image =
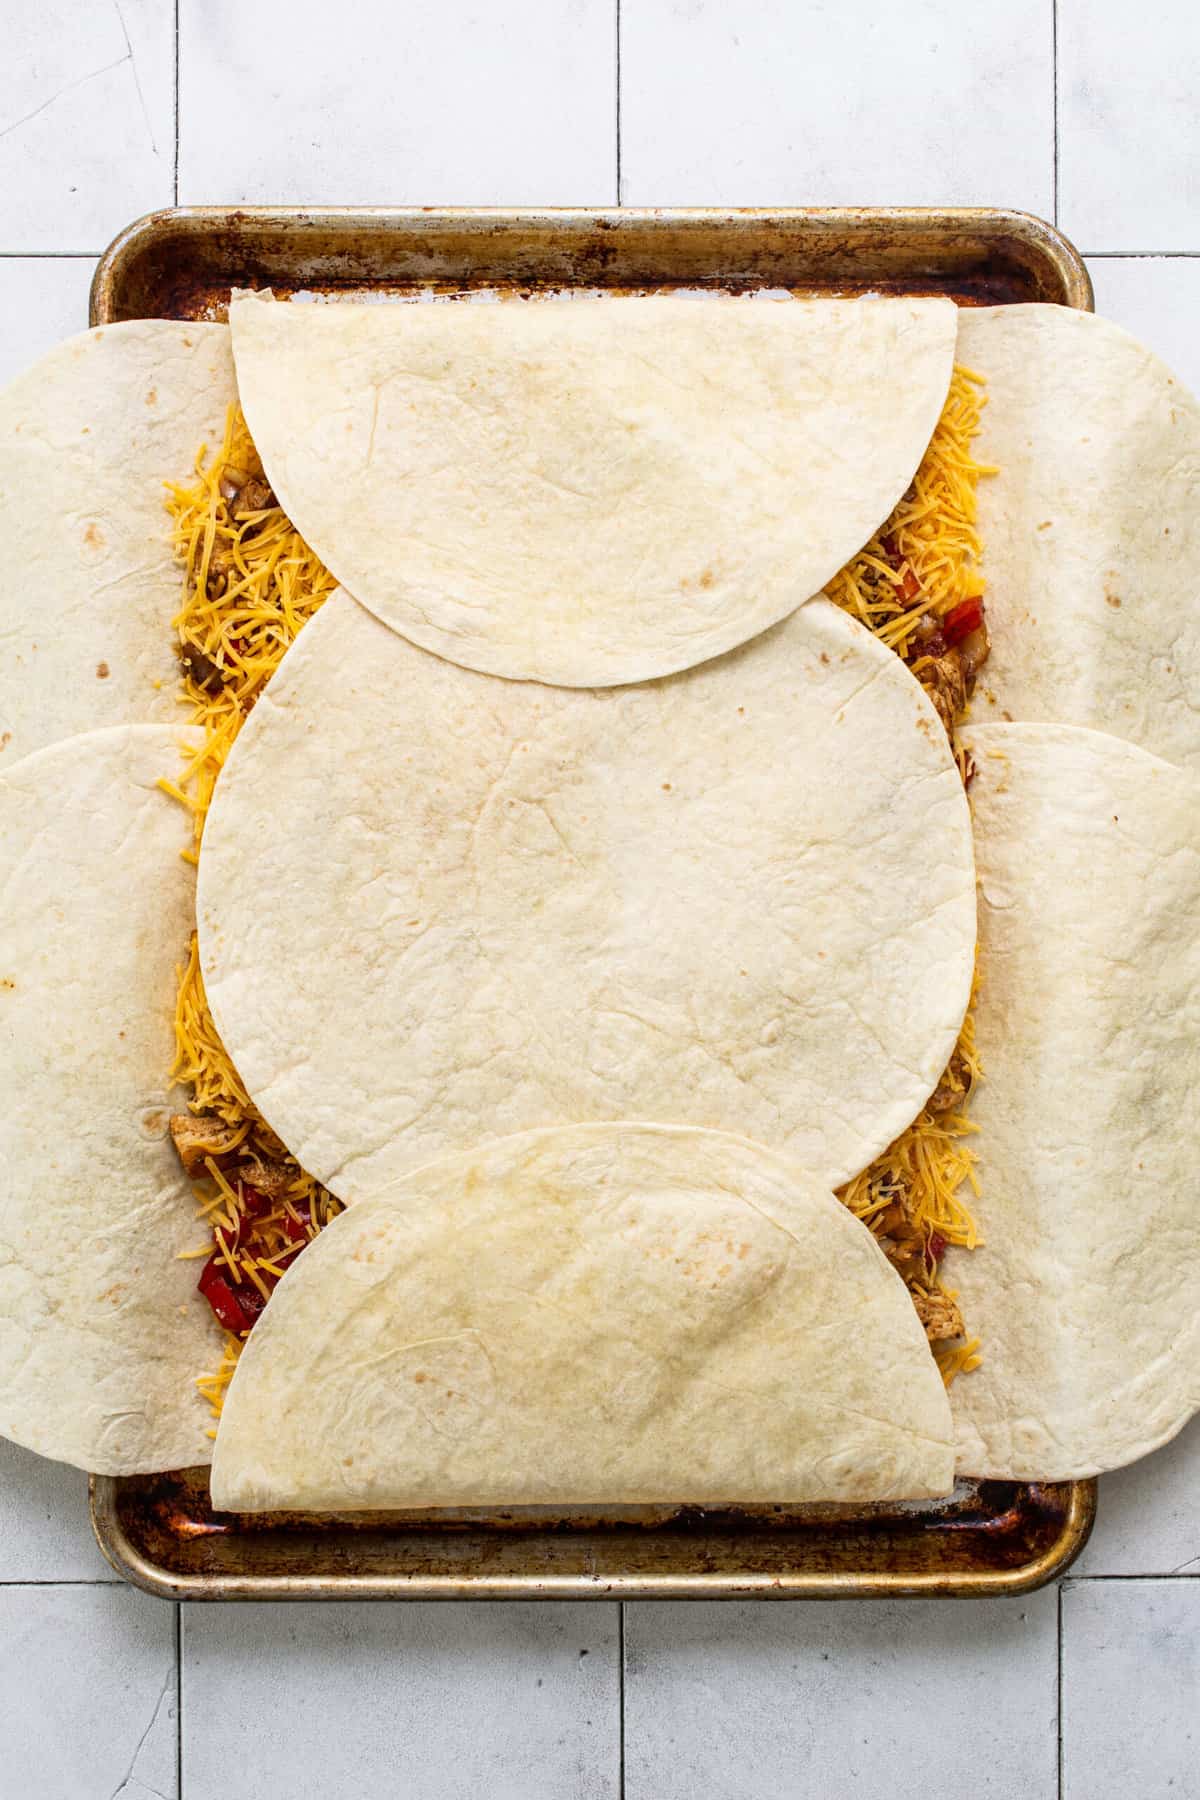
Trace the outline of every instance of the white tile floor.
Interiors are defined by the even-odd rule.
[[[612,203],[710,202],[965,201],[1019,205],[1056,217],[1089,255],[1100,308],[1146,338],[1200,391],[1200,11],[1188,0],[1135,8],[1117,0],[907,0],[619,0],[587,0],[340,0],[38,0],[2,6],[6,81],[0,103],[0,380],[85,319],[92,260],[120,224],[172,199]],[[1171,1447],[1104,1482],[1094,1540],[1062,1589],[1007,1603],[832,1607],[480,1607],[170,1608],[112,1583],[87,1533],[83,1478],[0,1444],[0,1800],[300,1800],[311,1795],[630,1800],[984,1796],[1200,1800],[1200,1421]]]

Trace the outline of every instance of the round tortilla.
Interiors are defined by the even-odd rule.
[[[983,1348],[983,1367],[952,1387],[960,1469],[973,1476],[1041,1480],[1077,1479],[1130,1462],[1175,1435],[1200,1405],[1200,1137],[1195,1106],[1200,1077],[1200,780],[1117,738],[1061,725],[978,726],[962,734],[978,768],[971,790],[979,862],[981,995],[976,1032],[985,1078],[972,1105],[984,1190],[977,1214],[985,1245],[969,1255],[950,1251],[944,1272]]]
[[[491,1136],[551,1124],[643,1117],[741,1131],[788,1153],[833,1186],[855,1173],[914,1118],[950,1057],[969,996],[975,940],[974,870],[968,806],[944,733],[922,690],[892,653],[827,601],[816,601],[736,653],[656,684],[588,691],[495,681],[426,655],[339,592],[299,637],[248,720],[226,764],[205,829],[198,894],[201,965],[216,1025],[256,1104],[303,1165],[348,1202],[368,1196],[413,1167]]]
[[[400,306],[294,305],[254,294],[235,298],[229,312],[242,406],[274,490],[295,526],[348,591],[402,635],[462,665],[503,676],[585,687],[638,681],[686,668],[745,642],[818,592],[887,517],[914,475],[941,412],[952,372],[957,310],[947,299],[774,300],[668,296]]]
[[[222,1335],[195,1288],[199,1264],[177,1256],[204,1239],[168,1129],[176,964],[186,947],[192,918],[193,872],[178,853],[191,840],[188,816],[154,785],[177,761],[180,732],[167,726],[120,726],[68,740],[13,765],[0,776],[0,889],[4,896],[4,945],[0,967],[0,1056],[6,1088],[0,1118],[0,1433],[42,1454],[105,1474],[128,1474],[206,1463],[212,1448],[193,1377],[219,1358]]]
[[[60,344],[0,393],[0,716],[0,766],[75,733],[118,723],[178,719],[178,666],[171,622],[181,605],[181,575],[174,558],[164,482],[189,480],[200,445],[220,446],[228,405],[236,398],[227,326],[140,320],[96,329]]]
[[[755,1144],[729,1135],[631,1122],[521,1134],[428,1167],[334,1221],[287,1273],[247,1343],[224,1404],[211,1477],[217,1508],[335,1510],[428,1506],[847,1501],[946,1494],[954,1480],[948,1398],[907,1293],[866,1229],[810,1176]]]
[[[1200,461],[1200,406],[1157,357],[1108,320],[1056,306],[1021,305],[962,312],[958,356],[988,377],[988,401],[975,454],[1000,470],[979,487],[979,529],[983,547],[992,653],[977,688],[974,711],[981,723],[1005,719],[1068,723],[1118,735],[1178,764],[1200,768],[1200,522],[1195,498]]]

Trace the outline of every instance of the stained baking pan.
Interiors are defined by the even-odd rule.
[[[91,1513],[99,1545],[117,1572],[149,1591],[172,1598],[816,1598],[917,1594],[972,1595],[1029,1591],[1061,1573],[1085,1543],[1094,1518],[1097,1484],[960,1483],[949,1500],[898,1505],[692,1509],[431,1511],[362,1515],[216,1515],[211,1509],[205,1470],[91,1481]],[[781,288],[804,294],[942,293],[965,305],[1039,301],[1091,310],[1091,283],[1078,253],[1053,227],[1026,214],[975,209],[565,210],[202,207],[154,213],[123,230],[98,263],[90,302],[94,325],[141,317],[221,318],[233,287],[271,287],[277,294],[376,299],[426,289],[448,296],[482,287],[513,293],[575,287],[646,291],[676,287]]]

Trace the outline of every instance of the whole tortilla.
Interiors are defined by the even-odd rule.
[[[164,481],[188,481],[201,443],[218,448],[235,389],[227,326],[140,320],[96,329],[60,344],[0,393],[0,743],[0,766],[72,734],[117,723],[178,719],[178,668],[171,622],[181,604],[180,572],[173,555]]]
[[[949,1402],[905,1288],[866,1230],[812,1177],[753,1143],[725,1134],[635,1123],[525,1133],[428,1167],[334,1221],[285,1276],[249,1340],[224,1403],[211,1477],[217,1508],[343,1510],[413,1506],[859,1500],[946,1494],[953,1481]]]
[[[178,1252],[204,1241],[188,1186],[168,1134],[176,962],[186,948],[192,913],[192,871],[178,853],[191,839],[188,817],[154,785],[177,761],[180,732],[168,726],[109,728],[38,752],[0,774],[0,882],[5,916],[0,968],[0,1062],[4,1069],[4,1103],[0,1111],[0,1433],[39,1453],[106,1474],[145,1472],[207,1462],[212,1448],[193,1378],[220,1356],[221,1334],[195,1288],[199,1263],[177,1260]]]
[[[991,656],[976,693],[975,717],[1070,723],[1116,734],[1182,766],[1200,767],[1200,516],[1195,500],[1200,472],[1200,406],[1161,361],[1118,326],[1088,314],[1055,306],[1021,305],[962,312],[958,356],[988,377],[988,400],[975,454],[1000,472],[979,487],[979,529],[984,549]]]
[[[507,677],[589,687],[637,681],[689,667],[749,639],[819,591],[890,513],[914,475],[938,419],[952,374],[957,311],[947,299],[764,300],[671,296],[387,306],[275,304],[267,294],[235,297],[229,312],[242,406],[272,485],[290,519],[347,591],[410,640],[468,667]]]
[[[595,692],[497,681],[426,655],[338,592],[297,639],[231,751],[205,829],[198,894],[201,966],[217,1029],[258,1107],[305,1168],[351,1202],[418,1165],[491,1136],[551,1124],[645,1117],[742,1131],[792,1155],[832,1186],[856,1173],[914,1117],[938,1080],[956,1040],[971,986],[975,936],[974,868],[968,807],[945,735],[923,692],[894,655],[826,600],[815,601],[738,652],[661,682]]]
[[[945,1274],[983,1347],[984,1365],[952,1387],[960,1470],[971,1475],[1047,1480],[1083,1477],[1130,1462],[1173,1436],[1200,1405],[1200,1139],[1196,1106],[1200,1067],[1200,780],[1116,738],[1060,725],[997,725],[963,733],[978,770],[971,788],[979,862],[981,995],[976,1028],[985,1077],[973,1105],[985,1197],[977,1210],[986,1245],[970,1254],[949,1253]]]

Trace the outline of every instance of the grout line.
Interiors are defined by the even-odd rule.
[[[176,1800],[183,1800],[183,1776],[182,1771],[183,1753],[182,1682],[182,1604],[176,1600],[175,1607],[176,1708]]]
[[[1069,1575],[1063,1578],[1062,1586],[1071,1586],[1107,1582],[1123,1582],[1200,1581],[1200,1567],[1193,1572],[1185,1569],[1150,1573],[1115,1572],[1078,1575]]]
[[[620,1600],[618,1620],[618,1648],[619,1652],[618,1671],[619,1693],[619,1781],[618,1792],[619,1800],[625,1800],[626,1790],[625,1763],[625,1602]]]
[[[1200,251],[1162,250],[1121,250],[1117,251],[1087,251],[1081,253],[1089,260],[1101,259],[1106,260],[1184,260],[1200,258]]]
[[[173,194],[174,204],[178,207],[179,201],[180,120],[180,0],[175,0],[174,9],[174,149]]]
[[[28,1587],[121,1587],[129,1585],[120,1577],[46,1579],[38,1578],[0,1580],[0,1589]]]
[[[1058,70],[1058,0],[1052,0],[1052,120],[1053,134],[1052,217],[1055,225],[1059,225],[1059,93]]]
[[[1057,1800],[1063,1800],[1064,1782],[1063,1722],[1063,1585],[1060,1581],[1056,1591],[1056,1628],[1057,1650],[1056,1702],[1057,1750]]]
[[[95,261],[101,253],[97,250],[85,251],[17,251],[0,251],[0,260],[80,260]]]
[[[616,86],[615,122],[616,128],[616,203],[619,208],[622,204],[622,119],[621,96],[621,0],[615,0],[615,64]]]

